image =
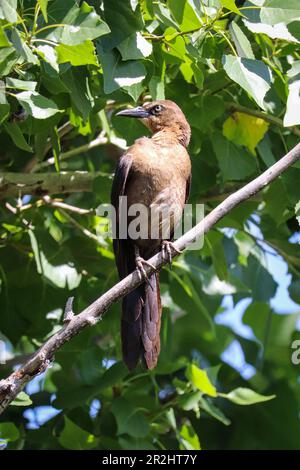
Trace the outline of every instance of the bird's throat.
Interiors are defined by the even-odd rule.
[[[167,127],[154,133],[152,138],[157,144],[161,145],[180,144],[186,148],[190,142],[191,131],[189,125],[185,126],[174,124],[173,126]]]

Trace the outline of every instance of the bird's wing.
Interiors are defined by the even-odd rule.
[[[190,174],[186,182],[185,203],[184,201],[184,204],[188,203],[187,202],[190,194],[191,184],[191,174]],[[174,232],[175,228],[174,226],[172,230],[170,230],[170,240],[173,240],[174,236]]]
[[[127,240],[119,239],[119,197],[125,195],[126,187],[131,177],[132,156],[128,153],[125,153],[120,159],[118,164],[116,170],[113,182],[111,194],[111,202],[115,209],[116,213],[116,237],[114,237],[113,244],[117,268],[121,279],[125,277],[128,273],[128,262],[127,258],[126,253],[128,253]]]
[[[190,173],[188,180],[187,178],[186,187],[185,203],[187,203],[190,193],[191,185],[191,181],[192,177]]]

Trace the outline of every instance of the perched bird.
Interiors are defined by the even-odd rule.
[[[116,170],[112,188],[111,201],[117,212],[117,236],[114,240],[114,252],[119,275],[121,280],[137,268],[145,280],[138,288],[124,297],[122,307],[121,332],[123,359],[129,370],[134,369],[140,358],[149,370],[156,366],[160,350],[160,330],[162,309],[161,304],[158,271],[147,277],[144,266],[149,264],[146,260],[161,250],[163,255],[171,260],[171,251],[176,250],[172,242],[174,230],[180,219],[189,194],[191,175],[191,163],[186,148],[189,144],[191,132],[190,127],[182,111],[174,102],[167,100],[158,100],[138,107],[121,111],[117,115],[141,119],[153,134],[151,138],[145,137],[139,138],[120,159]],[[144,224],[158,221],[154,231],[146,230],[146,236],[132,237],[128,231],[126,240],[118,236],[120,225],[120,196],[127,196],[127,207],[129,208],[134,204],[143,204],[147,214]],[[165,217],[165,208],[169,208],[169,216]],[[132,218],[128,217],[127,229]],[[169,231],[168,237],[164,237],[164,233]]]

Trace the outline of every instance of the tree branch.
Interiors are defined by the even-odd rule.
[[[135,271],[116,284],[79,314],[73,317],[56,333],[44,343],[36,353],[21,367],[7,378],[0,381],[0,414],[4,411],[29,381],[46,369],[53,359],[55,352],[64,344],[86,327],[97,323],[107,311],[112,304],[116,302],[142,283],[136,271]],[[258,177],[231,195],[214,209],[198,224],[177,240],[174,244],[177,249],[182,251],[206,233],[221,219],[240,203],[247,200],[274,180],[300,158],[300,143],[291,151]],[[156,269],[160,269],[167,261],[163,260],[160,252],[148,260]],[[155,271],[147,265],[145,269],[148,275]],[[175,251],[172,256],[176,256]]]
[[[91,192],[93,189],[93,181],[97,176],[111,177],[110,174],[99,172],[92,173],[75,171],[76,172],[46,173],[35,174],[29,173],[0,172],[0,199],[8,197],[19,197],[25,195],[31,195],[40,197],[48,195],[78,192]]]

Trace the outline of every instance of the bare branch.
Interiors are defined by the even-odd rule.
[[[64,323],[66,323],[70,322],[73,318],[74,317],[73,306],[74,297],[69,297],[71,298],[68,298],[65,308],[63,320]]]
[[[99,172],[92,173],[75,171],[76,172],[46,173],[37,174],[27,173],[0,172],[0,199],[11,197],[20,197],[24,195],[31,195],[41,197],[48,195],[69,193],[76,192],[91,192],[93,188],[93,182],[98,176],[111,177],[110,174]]]
[[[75,316],[41,346],[39,350],[21,367],[7,378],[0,381],[0,413],[4,411],[12,401],[30,380],[46,369],[49,364],[53,359],[54,353],[64,344],[86,327],[99,321],[112,304],[116,302],[142,283],[137,272],[135,271],[110,289],[79,314]],[[258,177],[231,195],[214,209],[199,223],[176,241],[174,245],[177,250],[183,250],[206,233],[221,219],[240,203],[247,200],[274,180],[293,164],[300,159],[300,143],[291,151]],[[158,270],[168,261],[163,259],[162,254],[158,253],[148,261]],[[149,265],[144,268],[149,276],[154,270]],[[178,256],[174,249],[172,257]]]

